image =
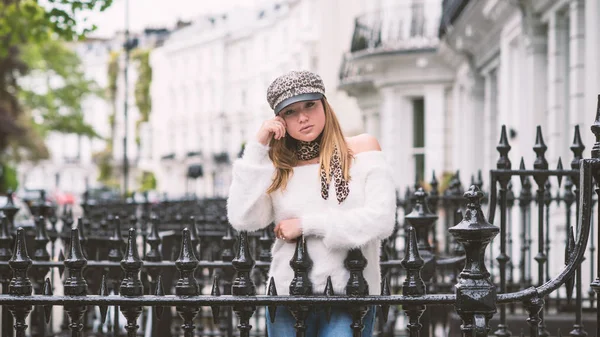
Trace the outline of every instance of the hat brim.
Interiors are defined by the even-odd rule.
[[[303,101],[319,100],[323,98],[324,96],[323,94],[319,93],[308,93],[306,94],[302,94],[291,97],[286,99],[281,102],[275,107],[274,111],[276,115],[282,110],[286,107],[292,104]]]

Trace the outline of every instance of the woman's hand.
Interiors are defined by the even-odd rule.
[[[278,223],[274,229],[275,236],[280,239],[282,239],[288,243],[295,242],[298,237],[302,235],[302,228],[300,222],[300,220],[296,218],[283,220]]]
[[[278,140],[284,137],[286,133],[286,127],[284,119],[279,116],[277,116],[272,119],[265,121],[262,125],[258,132],[256,137],[258,142],[266,146],[273,137]]]

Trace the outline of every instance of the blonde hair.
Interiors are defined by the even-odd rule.
[[[333,110],[326,99],[324,97],[321,101],[323,105],[325,116],[325,124],[320,139],[319,167],[323,166],[325,170],[328,184],[331,180],[330,169],[330,162],[336,147],[339,151],[340,157],[340,163],[345,181],[350,181],[350,165],[353,155],[344,137],[338,120]],[[266,193],[271,193],[280,189],[285,190],[294,168],[298,162],[295,152],[297,140],[287,136],[282,140],[271,139],[270,144],[269,156],[275,167],[276,168],[272,183]]]

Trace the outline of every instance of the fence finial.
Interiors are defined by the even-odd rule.
[[[448,230],[464,248],[466,253],[466,259],[471,262],[466,263],[456,286],[456,301],[455,305],[457,312],[463,321],[462,329],[465,335],[473,334],[479,336],[484,336],[489,330],[489,322],[496,310],[496,287],[490,280],[490,275],[485,266],[484,260],[485,256],[485,249],[490,242],[499,232],[499,228],[487,222],[481,209],[481,201],[483,194],[476,186],[472,186],[463,196],[468,199],[467,208],[463,220],[455,226]]]
[[[538,125],[536,129],[536,140],[533,149],[536,154],[536,158],[533,165],[534,169],[548,169],[548,163],[545,157],[545,152],[547,151],[547,147],[545,143],[543,138],[541,126]]]
[[[511,163],[508,154],[511,148],[509,144],[505,125],[502,125],[501,132],[501,137],[499,143],[496,148],[500,155],[496,165],[498,169],[511,169]]]
[[[9,265],[13,272],[13,277],[10,282],[8,291],[10,295],[17,296],[31,296],[33,291],[31,282],[27,276],[27,272],[30,267],[32,262],[27,253],[24,229],[20,226],[17,230],[17,234],[12,258],[9,261]],[[25,321],[31,310],[31,305],[11,305],[8,308],[15,319],[15,328],[17,336],[25,336],[25,332],[27,328]]]

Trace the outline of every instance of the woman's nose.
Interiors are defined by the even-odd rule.
[[[308,114],[306,112],[302,111],[299,114],[299,121],[306,121],[308,118]]]

